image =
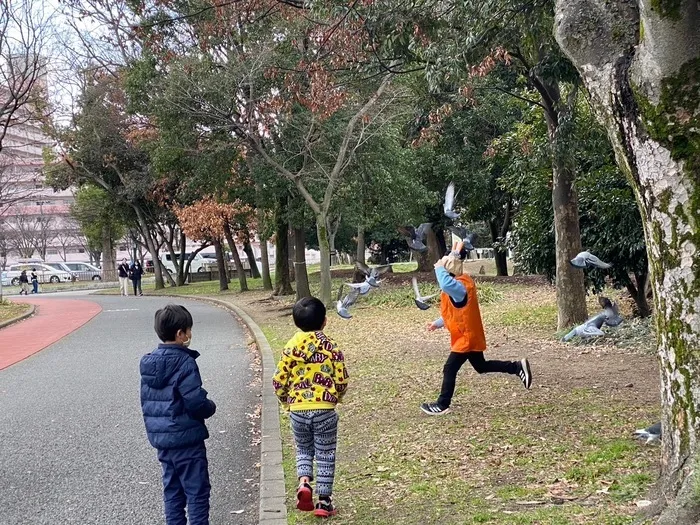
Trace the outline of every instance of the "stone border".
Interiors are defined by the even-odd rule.
[[[286,495],[282,459],[282,449],[280,429],[279,402],[271,387],[272,379],[276,365],[269,343],[257,323],[240,307],[230,302],[214,298],[198,296],[171,296],[186,300],[191,299],[206,301],[220,306],[234,312],[243,322],[252,333],[261,354],[263,370],[262,380],[261,451],[260,470],[259,525],[287,525]]]
[[[0,322],[0,329],[4,328],[34,315],[36,309],[35,305],[28,303],[16,303],[19,304],[29,304],[30,306],[29,310],[25,313],[10,319],[6,321]]]

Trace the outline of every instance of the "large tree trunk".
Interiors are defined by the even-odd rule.
[[[600,119],[607,129],[619,164],[634,188],[644,224],[648,256],[651,263],[658,350],[660,357],[663,441],[658,499],[659,525],[694,524],[700,520],[700,501],[698,497],[700,449],[700,355],[700,274],[697,249],[700,244],[700,135],[700,11],[696,0],[679,0],[675,2],[625,1],[604,3],[597,0],[558,0],[555,37],[580,71]]]
[[[366,246],[365,231],[363,226],[359,226],[357,230],[357,235],[356,240],[357,244],[355,261],[363,263],[361,264],[366,264],[366,258],[365,254],[366,250]],[[364,281],[365,275],[356,268],[352,278],[355,283]]]
[[[305,258],[305,231],[303,227],[298,227],[294,229],[295,259],[294,263],[295,267],[296,283],[296,299],[297,301],[304,297],[311,297],[307,268]]]
[[[287,231],[288,255],[288,259],[289,277],[291,282],[295,282],[296,279],[294,263],[296,257],[295,254],[296,251],[294,235],[294,228],[290,220]]]
[[[115,254],[113,246],[112,232],[108,224],[104,224],[102,230],[102,244],[103,262],[102,266],[103,272],[103,279],[106,281],[117,281],[117,276]]]
[[[165,286],[163,275],[162,263],[159,256],[159,247],[154,238],[148,223],[141,209],[136,206],[132,206],[137,216],[140,231],[150,253],[154,264],[155,286],[155,290],[163,289]]]
[[[216,257],[219,276],[219,284],[221,292],[225,291],[229,289],[228,284],[228,278],[226,270],[226,262],[224,252],[221,245],[221,241],[217,239],[213,242],[215,250]]]
[[[440,259],[442,255],[435,231],[431,228],[427,231],[425,244],[428,248],[428,251],[422,253],[418,252],[414,252],[418,263],[418,271],[423,272],[429,272],[433,271],[435,263]]]
[[[224,233],[233,257],[237,275],[241,291],[248,291],[247,278],[242,263],[241,259],[236,247],[234,238],[229,223],[225,221],[224,224]]]
[[[257,263],[253,249],[249,240],[247,240],[243,245],[244,251],[248,259],[251,270],[251,274],[252,278],[259,279],[261,276]],[[247,231],[248,239],[250,234]]]
[[[272,285],[269,260],[268,241],[267,239],[260,239],[261,258],[262,270],[263,290],[272,290]]]
[[[500,235],[500,231],[495,218],[488,221],[487,222],[490,232],[494,250],[494,257],[496,266],[497,276],[508,276],[507,257],[507,249],[501,249],[501,244],[504,242],[504,238]]]
[[[327,216],[324,212],[316,216],[316,223],[320,254],[320,278],[321,284],[320,299],[325,305],[330,305],[331,301],[331,287],[330,264],[330,247],[328,233]]]
[[[275,224],[276,228],[275,235],[276,240],[275,261],[275,282],[274,295],[290,295],[294,293],[291,284],[289,270],[288,222],[285,220],[284,213],[287,205],[286,198],[282,198],[279,203],[275,218]]]

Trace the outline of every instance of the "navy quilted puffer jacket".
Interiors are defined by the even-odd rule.
[[[141,405],[148,438],[152,446],[158,449],[182,448],[194,445],[207,439],[209,435],[204,420],[212,416],[216,410],[216,404],[207,398],[207,391],[203,388],[199,370],[195,360],[201,354],[179,345],[160,344],[156,350],[143,356],[140,363],[141,383]]]

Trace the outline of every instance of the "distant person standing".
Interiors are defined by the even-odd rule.
[[[134,295],[137,296],[143,296],[141,285],[141,282],[143,273],[143,269],[140,262],[137,260],[130,266],[130,277],[133,283]]]
[[[22,271],[19,278],[20,288],[20,295],[25,294],[23,295],[28,295],[28,282],[29,282],[26,270],[22,270]]]
[[[120,287],[120,295],[128,296],[128,285],[130,270],[130,268],[126,258],[123,258],[120,265],[118,267],[118,272]]]
[[[33,288],[32,294],[37,294],[38,292],[38,278],[36,274],[36,270],[34,267],[32,270],[31,277],[31,281]]]

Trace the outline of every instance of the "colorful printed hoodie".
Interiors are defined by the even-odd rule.
[[[324,409],[333,409],[342,398],[347,388],[348,375],[344,362],[344,357],[334,341],[326,336],[322,331],[315,332],[299,332],[292,337],[285,347],[273,378],[273,387],[282,405],[292,411]]]

